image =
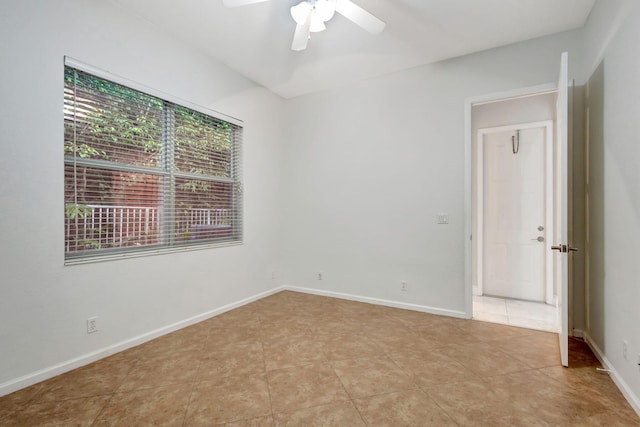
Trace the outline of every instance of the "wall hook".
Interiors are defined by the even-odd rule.
[[[512,148],[513,154],[517,154],[519,150],[520,144],[520,132],[518,129],[515,136],[512,136]]]

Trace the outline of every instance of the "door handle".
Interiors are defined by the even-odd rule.
[[[533,241],[544,242],[544,240],[545,240],[543,236],[538,236],[537,238],[531,239]]]
[[[557,245],[551,246],[551,249],[554,250],[558,251],[562,253],[571,252],[578,252],[579,250],[578,248],[574,247],[570,247],[566,245],[562,244],[561,245]]]

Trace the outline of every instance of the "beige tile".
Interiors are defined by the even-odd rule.
[[[116,393],[101,412],[93,427],[138,426],[148,425],[161,426],[181,426],[184,420],[193,385],[181,385],[139,390],[123,393]]]
[[[509,315],[509,324],[516,327],[527,328],[534,330],[538,330],[550,332],[557,333],[558,329],[557,320],[545,320],[528,318],[528,317],[513,316]]]
[[[260,331],[258,327],[221,328],[215,327],[210,329],[208,337],[203,346],[203,351],[206,353],[216,351],[232,349],[239,345],[245,345],[249,344],[260,343]]]
[[[558,335],[553,333],[537,333],[535,334],[512,338],[498,342],[495,345],[508,354],[521,361],[530,367],[537,368],[561,365]]]
[[[438,352],[399,352],[397,353],[389,353],[389,358],[395,362],[403,371],[410,375],[415,383],[419,386],[425,388],[433,387],[448,382],[457,382],[476,377],[473,371],[465,367],[454,359]]]
[[[518,358],[503,351],[493,343],[481,343],[477,344],[452,345],[441,348],[442,353],[454,359],[463,366],[479,376],[486,377],[521,371],[531,369],[531,367]]]
[[[622,412],[609,412],[583,417],[579,419],[579,425],[583,427],[636,427],[640,426],[640,418],[634,411],[626,411]]]
[[[184,383],[191,383],[195,381],[200,362],[202,356],[201,352],[177,352],[159,357],[142,360],[138,362],[125,378],[118,390],[119,392],[128,391],[145,388],[151,388]]]
[[[384,350],[367,336],[350,334],[342,335],[333,334],[324,338],[320,342],[322,350],[329,361],[333,361],[365,357],[383,356]]]
[[[426,340],[434,346],[441,346],[453,343],[460,344],[475,344],[481,341],[480,336],[468,330],[470,324],[464,323],[455,324],[451,322],[444,322],[435,327],[414,327],[413,329],[418,332],[421,338]]]
[[[259,337],[260,341],[266,344],[288,339],[294,336],[302,336],[311,337],[312,335],[311,331],[308,325],[300,322],[277,322],[275,323],[269,323],[261,324],[259,331]]]
[[[511,338],[526,336],[536,333],[533,331],[508,325],[493,323],[482,321],[472,321],[458,327],[464,330],[464,331],[473,335],[480,341],[502,341]]]
[[[434,327],[437,325],[441,324],[442,316],[433,315],[433,314],[416,311],[399,309],[394,309],[385,313],[389,318],[410,327]]]
[[[579,394],[574,391],[554,391],[530,402],[534,413],[538,414],[540,419],[552,425],[579,425],[583,419],[598,415],[607,412],[606,406],[601,402],[591,396]]]
[[[137,363],[125,356],[118,354],[53,378],[43,383],[41,393],[36,397],[36,401],[53,401],[110,394],[114,393],[121,385]]]
[[[491,313],[492,314],[508,316],[506,300],[502,298],[498,298],[483,296],[479,296],[473,295],[473,313],[475,318],[477,312]]]
[[[255,328],[259,326],[260,322],[260,318],[259,311],[249,306],[245,306],[220,314],[209,319],[204,322],[203,323],[212,328]]]
[[[464,426],[489,425],[512,415],[512,408],[509,402],[498,398],[482,380],[468,380],[461,382],[441,384],[428,390],[427,394],[457,423]]]
[[[176,331],[153,340],[131,349],[131,353],[141,359],[166,356],[169,354],[177,354],[183,352],[187,352],[200,351],[207,340],[209,330],[197,326],[193,326]]]
[[[340,318],[335,315],[328,319],[319,319],[311,324],[309,326],[310,333],[315,337],[322,339],[325,338],[330,338],[339,335],[354,335],[361,336],[360,323],[359,324],[355,320],[347,318]]]
[[[402,370],[390,359],[386,357],[377,357],[375,358],[361,358],[332,362],[332,365],[345,387],[351,398],[357,398],[370,396],[383,393],[412,389],[417,387],[410,377]]]
[[[580,395],[587,395],[604,404],[608,408],[616,413],[629,411],[631,408],[624,398],[622,394],[606,373],[596,371],[594,367],[570,368],[565,368],[561,366],[556,366],[540,369],[541,373],[554,380],[553,385],[555,389],[571,390]]]
[[[378,346],[386,352],[408,351],[417,350],[430,351],[443,344],[439,341],[426,339],[422,336],[420,331],[414,330],[406,326],[397,325],[389,325],[375,329],[368,326],[365,330],[366,335],[372,339]]]
[[[228,377],[213,381],[205,381],[197,384],[194,389],[185,420],[185,426],[207,426],[253,419],[271,415],[271,409],[267,382],[264,375],[254,376]]]
[[[34,399],[42,390],[45,383],[39,383],[28,387],[9,394],[4,396],[0,397],[0,425],[2,425],[2,420],[17,411],[22,409]]]
[[[231,376],[253,375],[265,373],[264,355],[261,342],[246,344],[238,344],[235,346],[226,347],[222,350],[206,352],[200,363],[197,376],[199,380],[209,380]]]
[[[398,426],[458,426],[431,398],[419,390],[409,390],[400,392],[374,396],[355,400],[356,406],[368,426],[387,426],[391,427]]]
[[[272,405],[274,412],[289,412],[299,409],[349,399],[343,385],[330,365],[326,364],[316,364],[299,367],[275,370],[268,373],[268,379]]]
[[[268,341],[263,344],[264,352],[265,364],[267,371],[328,361],[326,360],[321,343],[305,334],[297,334]]]
[[[360,322],[362,332],[366,333],[371,338],[376,340],[385,338],[391,336],[398,335],[411,334],[411,327],[396,319],[394,319],[389,316],[384,315],[382,316],[376,316],[369,319],[365,322]]]
[[[492,392],[498,400],[508,405],[509,415],[500,421],[520,425],[533,424],[532,420],[538,420],[538,424],[543,425],[549,424],[549,420],[541,416],[540,409],[537,405],[545,402],[566,399],[568,390],[556,387],[552,380],[536,369],[485,378],[484,383]],[[557,425],[557,420],[550,425]]]
[[[366,426],[352,402],[346,401],[342,402],[302,409],[287,413],[275,413],[276,427],[297,427],[301,426],[310,427],[348,427]]]
[[[309,322],[304,313],[299,308],[295,308],[296,309],[262,311],[259,315],[260,323],[262,325],[271,323],[286,324],[300,323],[308,327]]]
[[[495,427],[557,427],[541,419],[535,414],[528,413],[526,414],[514,414],[503,417],[479,421],[476,425],[480,426]]]
[[[112,396],[94,396],[76,399],[72,399],[57,401],[45,401],[38,403],[29,404],[24,409],[15,412],[6,417],[2,421],[4,426],[90,426],[104,406]]]
[[[588,420],[584,425],[595,425],[590,423],[609,418],[610,420],[625,419],[635,419],[635,423],[628,423],[628,425],[640,425],[640,418],[626,401],[620,391],[615,385],[608,374],[595,370],[601,365],[584,341],[570,337],[569,346],[569,368],[554,366],[543,368],[536,371],[554,380],[550,388],[564,392],[570,392],[569,398],[573,397],[588,396],[587,402],[593,399],[594,403],[583,413]],[[611,420],[611,425],[616,425]]]
[[[275,422],[272,416],[267,416],[263,417],[237,421],[223,424],[219,426],[228,427],[275,427]]]
[[[476,310],[474,307],[473,318],[475,321],[492,322],[498,324],[505,324],[505,325],[509,323],[509,319],[508,315],[504,314],[499,314],[491,312],[487,312]]]

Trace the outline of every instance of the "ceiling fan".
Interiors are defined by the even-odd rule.
[[[378,18],[354,3],[350,0],[304,0],[290,8],[291,15],[296,23],[291,49],[295,51],[300,51],[306,49],[311,32],[319,32],[326,29],[325,22],[329,21],[334,15],[337,12],[372,34],[380,34],[384,29],[386,24]],[[269,0],[223,0],[223,4],[230,8],[248,5],[263,2]]]

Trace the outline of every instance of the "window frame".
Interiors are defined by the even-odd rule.
[[[162,178],[165,182],[161,191],[165,195],[169,193],[175,194],[176,178],[188,178],[212,182],[232,184],[231,203],[232,217],[235,222],[231,228],[231,235],[223,239],[209,238],[201,241],[177,243],[171,232],[176,223],[172,220],[162,222],[171,224],[169,226],[163,225],[160,233],[163,237],[163,242],[136,247],[137,246],[89,250],[67,251],[67,217],[65,213],[65,235],[64,264],[68,265],[171,253],[237,245],[243,244],[244,226],[242,163],[242,137],[244,124],[242,120],[192,103],[147,86],[65,56],[63,71],[68,67],[131,89],[158,99],[163,104],[162,113],[164,126],[164,118],[168,110],[173,116],[177,107],[185,108],[233,126],[230,151],[230,177],[193,174],[186,172],[180,172],[175,164],[167,168],[166,157],[176,150],[177,143],[175,137],[171,138],[162,137],[162,162],[156,167],[151,167],[93,159],[81,159],[81,167],[97,167],[104,170],[120,171],[151,174]],[[175,210],[169,203],[173,201],[174,197],[169,197],[156,207],[164,212]],[[65,154],[63,158],[65,167],[78,161],[76,155],[69,156]],[[232,190],[236,185],[236,191]]]

